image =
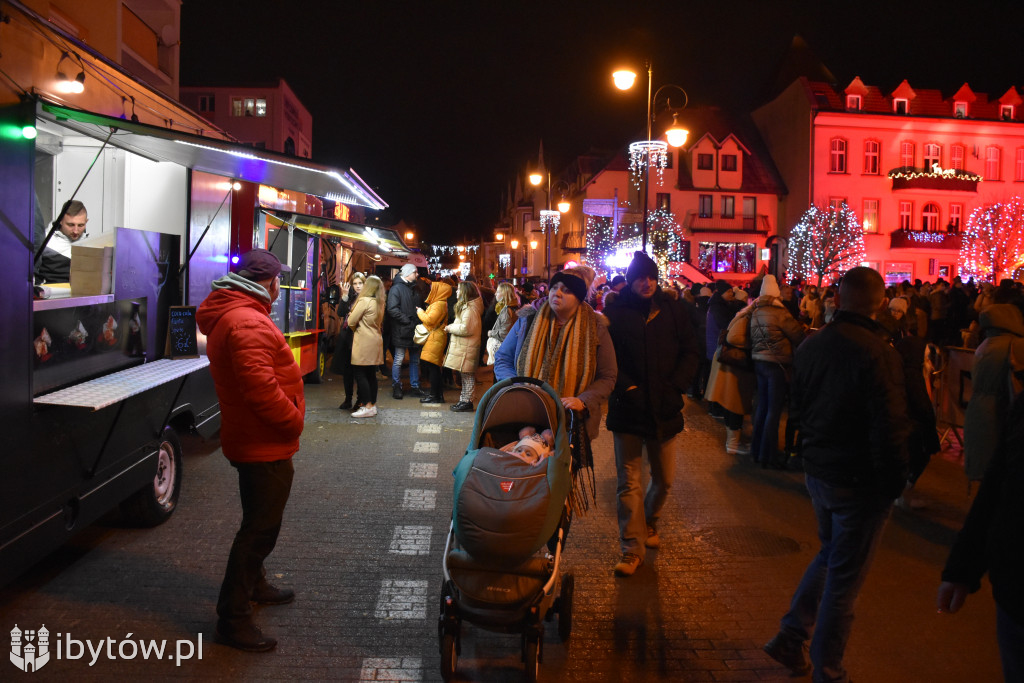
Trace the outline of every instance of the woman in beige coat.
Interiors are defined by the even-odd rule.
[[[726,450],[731,455],[749,455],[750,446],[741,442],[743,416],[752,414],[752,400],[756,387],[756,381],[752,366],[749,371],[719,363],[721,347],[714,354],[705,396],[706,400],[720,404],[725,409],[726,437]],[[749,306],[740,311],[727,326],[726,341],[731,345],[750,349],[749,331],[750,317],[753,308]]]
[[[379,277],[369,275],[347,319],[349,328],[353,330],[353,337],[351,363],[355,372],[358,390],[358,400],[363,406],[351,415],[356,418],[372,417],[376,415],[377,385],[375,374],[376,368],[384,362],[382,328],[386,296],[383,284]]]
[[[441,281],[431,282],[431,288],[426,300],[426,311],[418,307],[416,312],[421,324],[427,329],[429,334],[420,354],[420,361],[425,367],[430,385],[430,395],[421,398],[420,403],[443,403],[443,386],[440,367],[444,359],[447,342],[447,334],[444,329],[448,313],[447,302],[451,294],[451,285]]]
[[[462,387],[460,401],[449,408],[455,412],[469,412],[475,410],[472,401],[475,385],[475,374],[479,361],[481,337],[483,304],[478,288],[474,282],[459,282],[457,302],[455,308],[455,321],[444,329],[450,334],[449,346],[444,362],[444,367],[460,372]]]

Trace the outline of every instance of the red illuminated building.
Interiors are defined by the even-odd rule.
[[[913,87],[905,80],[889,93],[856,78],[843,89],[802,77],[752,115],[789,192],[779,209],[780,236],[785,237],[810,205],[848,204],[864,228],[867,265],[879,270],[888,281],[949,279],[957,275],[962,233],[973,210],[1004,202],[1024,192],[1024,115],[1020,93],[1012,86],[998,98],[975,92],[966,84],[951,93]]]

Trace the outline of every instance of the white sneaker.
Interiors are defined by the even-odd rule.
[[[362,418],[373,417],[377,415],[377,410],[375,406],[369,407],[364,406],[358,410],[352,413],[352,418]]]

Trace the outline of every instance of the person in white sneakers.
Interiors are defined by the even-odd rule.
[[[355,371],[358,390],[357,399],[363,406],[351,415],[355,418],[366,418],[378,415],[376,405],[378,389],[375,371],[378,366],[384,362],[382,330],[386,297],[383,284],[378,276],[369,276],[348,317],[349,328],[353,330],[353,339],[351,364]]]

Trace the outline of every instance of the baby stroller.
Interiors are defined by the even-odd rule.
[[[461,624],[463,620],[490,631],[520,634],[527,681],[535,681],[543,654],[544,622],[558,617],[558,635],[564,643],[571,634],[574,576],[558,574],[562,553],[574,507],[585,510],[587,495],[573,495],[575,440],[570,438],[577,415],[565,410],[551,386],[530,378],[519,377],[494,384],[480,401],[468,450],[454,471],[453,517],[444,552],[442,589],[438,631],[443,679],[448,682],[455,673],[461,648]],[[552,430],[555,439],[552,454],[534,465],[497,448],[514,440],[523,426]],[[577,451],[575,461],[587,464]]]

